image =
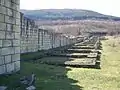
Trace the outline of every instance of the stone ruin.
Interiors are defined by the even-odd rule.
[[[14,72],[16,72],[20,70],[20,21],[19,4],[20,4],[19,0],[0,0],[0,75],[3,74],[10,74]]]
[[[16,72],[20,70],[20,54],[32,52],[36,52],[40,50],[47,50],[55,48],[72,44],[77,42],[77,38],[71,38],[65,35],[58,33],[51,32],[48,30],[39,29],[37,25],[36,26],[35,21],[28,18],[24,16],[25,15],[19,12],[20,8],[19,9],[20,0],[0,0],[0,75],[5,74],[10,74]]]

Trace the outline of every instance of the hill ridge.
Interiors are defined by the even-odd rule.
[[[78,9],[48,9],[32,10],[26,10],[22,9],[21,12],[25,14],[25,16],[31,18],[31,19],[40,20],[79,20],[94,19],[96,20],[100,19],[107,20],[111,20],[120,21],[120,17],[111,16],[109,15],[105,15],[95,11],[90,10]]]

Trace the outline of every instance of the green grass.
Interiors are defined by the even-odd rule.
[[[38,52],[33,52],[29,53],[21,54],[21,58],[22,62],[24,59],[25,61],[28,60],[35,60],[45,56],[45,51],[36,51]]]
[[[102,41],[103,51],[102,49],[101,64],[101,69],[96,69],[78,68],[64,67],[56,66],[41,64],[37,63],[37,64],[30,62],[22,62],[21,65],[21,69],[20,74],[16,74],[8,77],[3,77],[5,76],[0,77],[0,85],[5,84],[5,85],[9,84],[9,90],[14,90],[10,88],[12,88],[16,86],[20,77],[25,75],[29,75],[33,72],[35,73],[37,77],[36,84],[37,90],[82,90],[120,90],[120,38],[115,38],[109,37],[109,39],[107,40]],[[24,90],[23,87],[18,88],[20,89],[15,89],[18,90]]]
[[[120,43],[120,38],[117,38],[115,39],[111,37],[109,37],[109,40],[103,41],[102,40],[103,51],[102,49],[101,64],[101,68],[100,70],[96,69],[86,69],[80,68],[82,69],[76,68],[71,68],[72,70],[67,73],[68,78],[71,78],[78,81],[78,83],[77,84],[82,86],[84,89],[85,90],[120,90],[120,45],[119,41]],[[113,45],[113,44],[115,44],[114,48]]]
[[[82,90],[79,88],[83,88],[81,87],[73,84],[76,83],[77,83],[77,81],[69,78],[67,76],[67,72],[71,69],[68,69],[64,67],[56,66],[41,64],[36,64],[29,62],[22,62],[21,65],[22,68],[21,69],[20,74],[16,74],[11,76],[5,77],[4,76],[0,77],[0,85],[8,85],[9,89],[7,90],[13,90],[13,88],[17,87],[20,76],[21,77],[25,75],[30,75],[32,72],[36,74],[37,78],[36,83],[37,90]],[[19,87],[21,88],[15,89],[16,90],[25,90],[24,87],[24,86]]]

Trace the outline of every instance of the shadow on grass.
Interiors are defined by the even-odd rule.
[[[70,78],[68,78],[67,74],[70,69],[63,67],[59,66],[55,66],[43,64],[35,64],[34,62],[34,64],[30,62],[25,62],[25,61],[21,63],[21,69],[20,73],[9,76],[0,76],[0,85],[3,85],[8,86],[8,90],[25,90],[25,86],[20,85],[19,82],[20,77],[28,75],[30,75],[32,72],[36,74],[37,79],[36,80],[36,86],[37,90],[81,90],[84,88],[82,87],[77,85],[78,81],[74,80]]]

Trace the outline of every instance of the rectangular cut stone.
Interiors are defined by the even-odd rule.
[[[12,40],[3,40],[3,47],[5,47],[12,46]]]
[[[21,60],[20,59],[20,54],[15,54],[13,55],[12,56],[12,60],[13,62]]]
[[[2,48],[1,51],[1,55],[5,55],[14,54],[14,48],[13,47],[10,47],[6,48]]]
[[[2,14],[6,14],[6,8],[4,6],[0,6],[0,13]]]
[[[20,12],[16,12],[16,18],[20,19]]]
[[[1,65],[3,66],[0,66],[0,74],[5,74],[6,73],[6,69],[5,65]]]
[[[15,33],[15,39],[20,39],[20,33]]]
[[[15,47],[15,54],[21,53],[20,52],[20,47]]]
[[[7,55],[9,56],[5,56],[5,64],[7,64],[11,63],[11,55]]]
[[[12,9],[17,10],[16,5],[16,4],[11,2],[11,7]]]
[[[16,14],[17,16],[16,12],[18,11],[14,10],[13,9],[13,13],[12,13],[14,18],[16,18]],[[15,19],[15,21],[16,21],[16,20]]]
[[[20,11],[20,6],[18,5],[16,5],[16,10],[19,11]]]
[[[3,65],[4,63],[4,56],[0,56],[0,65]]]
[[[0,39],[5,39],[5,31],[0,31]]]
[[[6,0],[4,0],[5,2],[4,3],[6,7],[10,7],[10,1]]]
[[[7,8],[7,15],[12,16],[14,15],[14,11],[11,9]]]
[[[13,25],[11,24],[7,24],[6,27],[7,31],[13,31]]]
[[[0,0],[0,4],[3,5],[4,5],[4,0]]]
[[[12,3],[17,3],[15,1],[17,0],[11,0]]]
[[[20,61],[17,61],[14,63],[15,71],[16,72],[20,70]]]
[[[1,55],[2,51],[2,48],[0,48],[0,54],[2,57],[2,53]]]
[[[1,23],[0,21],[0,30],[6,30],[6,24],[5,23]]]
[[[2,47],[2,40],[0,40],[0,47]]]
[[[13,9],[15,5],[15,3],[14,3],[10,0],[4,0],[5,2],[5,6],[9,8],[12,8]]]
[[[1,51],[1,55],[7,55],[11,54],[11,52],[9,48],[2,48]]]
[[[15,0],[15,3],[19,5],[20,4],[20,0]]]
[[[13,26],[13,31],[17,32],[15,33],[20,33],[21,29],[20,31],[20,26],[14,25]]]
[[[12,32],[6,32],[6,39],[14,39],[15,34]]]
[[[15,54],[15,47],[12,47],[10,48],[11,54]]]
[[[0,14],[0,22],[4,22],[4,15],[2,14]]]
[[[15,20],[16,21],[14,17],[10,16],[5,16],[5,21],[6,23],[15,24]]]
[[[11,73],[14,72],[15,68],[14,67],[14,63],[9,63],[11,64],[6,64],[6,67],[7,73]]]
[[[16,25],[20,25],[20,19],[16,19]]]
[[[9,23],[9,16],[5,16],[5,23]]]
[[[13,46],[20,46],[20,40],[13,40]]]

